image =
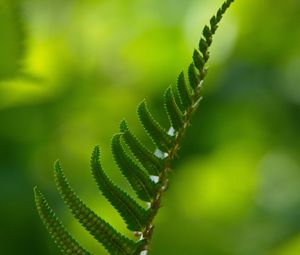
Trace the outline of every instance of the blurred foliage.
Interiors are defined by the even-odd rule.
[[[69,229],[85,247],[97,254],[105,253],[72,218],[55,191],[52,175],[52,162],[59,157],[72,184],[85,201],[118,229],[127,233],[121,219],[99,194],[88,169],[89,159],[93,146],[99,143],[103,152],[103,164],[114,180],[122,186],[127,187],[112,161],[110,150],[111,135],[118,130],[119,121],[125,117],[144,142],[149,143],[148,137],[138,128],[135,107],[146,96],[159,119],[166,124],[166,116],[162,115],[161,95],[166,87],[174,81],[181,69],[187,67],[203,26],[222,1],[194,0],[137,1],[101,0],[74,1],[0,0],[0,159],[0,254],[59,254],[39,219],[34,205],[32,187],[36,184],[43,188],[52,205],[64,219]],[[300,1],[288,0],[283,2],[265,1],[237,1],[227,14],[215,40],[204,99],[183,144],[180,157],[176,163],[171,185],[158,219],[151,254],[267,255],[295,255],[300,253],[300,77],[299,69],[300,63]]]
[[[0,56],[2,61],[0,63],[0,78],[1,80],[10,78],[12,76],[17,72],[21,65],[20,60],[23,56],[24,44],[24,29],[22,21],[21,13],[19,4],[17,0],[9,1],[5,1],[1,0],[0,5],[0,28],[1,32],[0,51]]]

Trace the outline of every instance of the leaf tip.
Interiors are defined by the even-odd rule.
[[[128,125],[125,119],[123,119],[120,124],[120,131],[123,133],[127,131],[128,129]]]
[[[37,186],[34,186],[33,191],[34,191],[34,195],[36,200],[39,200],[42,194],[41,193]]]

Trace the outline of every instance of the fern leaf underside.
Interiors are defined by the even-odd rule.
[[[102,194],[118,212],[126,223],[128,229],[137,233],[140,237],[139,242],[129,239],[118,232],[80,200],[70,185],[61,168],[60,163],[56,162],[54,169],[55,182],[61,197],[69,208],[74,216],[81,224],[96,240],[102,244],[111,255],[138,255],[144,250],[148,250],[153,230],[153,221],[160,206],[161,197],[168,186],[168,173],[171,167],[171,163],[179,148],[180,141],[201,98],[201,87],[207,71],[206,66],[209,56],[209,48],[212,43],[212,39],[224,14],[234,0],[226,0],[218,11],[210,20],[210,25],[204,27],[199,44],[199,48],[194,50],[193,61],[189,66],[187,74],[187,82],[183,71],[179,76],[175,87],[168,87],[165,93],[164,100],[165,109],[169,120],[170,126],[169,130],[165,130],[153,116],[148,108],[145,100],[140,103],[137,111],[140,122],[154,143],[157,147],[156,151],[153,153],[139,141],[137,137],[131,132],[125,120],[121,122],[119,134],[114,135],[112,142],[112,151],[115,161],[123,175],[129,182],[139,199],[148,203],[148,208],[143,207],[132,197],[112,182],[104,171],[100,162],[100,150],[97,145],[93,152],[91,160],[91,171],[97,185]],[[53,239],[63,254],[82,255],[91,255],[72,237],[52,210],[41,192],[36,187],[34,190],[37,209],[42,220]]]

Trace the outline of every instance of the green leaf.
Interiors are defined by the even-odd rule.
[[[168,116],[172,127],[177,131],[179,131],[179,129],[183,127],[184,122],[183,120],[183,116],[177,104],[176,103],[171,87],[170,87],[166,90],[165,95],[165,105]]]
[[[195,65],[192,63],[191,63],[188,69],[188,73],[189,81],[191,86],[194,90],[195,91],[199,85],[200,81],[199,75],[196,72]]]
[[[108,200],[117,210],[125,221],[129,230],[136,231],[142,231],[144,227],[147,223],[149,219],[149,213],[144,209],[132,198],[112,182],[107,176],[103,170],[100,161],[100,151],[97,145],[94,150],[92,155],[91,162],[92,173],[97,184],[102,193]]]
[[[204,40],[206,39],[201,38],[199,44],[199,49],[200,51],[203,55],[203,57],[206,63],[208,61],[209,57],[208,47],[209,47],[206,41]]]
[[[182,106],[183,104],[184,111],[186,111],[192,104],[193,103],[190,91],[187,84],[185,80],[184,74],[182,71],[178,77],[177,84],[177,89],[179,97],[181,101]]]
[[[223,13],[222,9],[219,9],[217,12],[217,13],[216,17],[218,22],[220,21],[223,15]]]
[[[57,161],[55,165],[55,181],[59,192],[62,198],[68,206],[74,216],[90,234],[105,247],[110,254],[115,255],[130,255],[134,253],[136,249],[136,243],[130,240],[119,233],[110,225],[98,216],[81,201],[70,186],[68,182],[61,169],[59,162]]]
[[[157,157],[152,153],[139,141],[137,137],[135,137],[128,127],[128,126],[125,120],[123,120],[120,125],[120,129],[123,134],[122,137],[124,141],[129,148],[131,152],[134,156],[142,165],[148,172],[150,175],[154,175],[159,176],[160,174],[164,169],[164,160],[161,159]]]
[[[169,151],[172,146],[173,142],[173,138],[169,135],[167,133],[152,116],[149,111],[147,107],[146,102],[144,99],[139,105],[137,110],[139,119],[143,126],[150,136],[151,138],[158,148],[160,150],[164,152],[169,152]]]
[[[195,50],[193,56],[193,63],[189,66],[188,73],[189,83],[186,83],[183,71],[179,75],[175,90],[168,88],[165,94],[164,102],[171,125],[171,129],[167,133],[151,115],[144,100],[138,107],[138,115],[142,124],[158,148],[153,155],[129,130],[126,122],[122,121],[120,128],[122,133],[113,137],[112,148],[114,157],[122,172],[141,199],[147,201],[151,201],[151,207],[147,210],[143,208],[131,197],[112,182],[102,169],[100,162],[100,149],[96,146],[91,159],[91,166],[93,175],[101,192],[117,210],[124,220],[130,230],[137,231],[141,234],[142,240],[135,242],[123,236],[90,209],[79,199],[70,186],[61,169],[58,162],[55,167],[55,177],[58,189],[62,197],[74,215],[89,232],[113,255],[140,255],[143,250],[148,250],[148,248],[154,227],[152,223],[160,206],[160,195],[153,200],[158,189],[163,193],[167,188],[169,170],[173,157],[177,152],[178,146],[182,137],[174,135],[173,129],[177,131],[183,128],[183,132],[190,122],[189,117],[194,113],[201,98],[199,93],[200,83],[206,75],[206,64],[209,58],[209,48],[220,21],[233,0],[227,0],[218,11],[210,20],[210,26],[205,26],[199,44],[199,51]],[[64,254],[91,255],[86,251],[73,239],[48,205],[45,199],[39,191],[35,189],[36,204],[40,215],[49,232]],[[160,182],[156,184],[150,180],[144,169],[151,175],[159,177]]]
[[[199,71],[200,72],[202,71],[205,65],[205,62],[198,50],[195,49],[193,55],[193,61],[196,67]]]
[[[150,176],[145,173],[127,154],[122,146],[120,138],[121,138],[122,134],[115,134],[112,140],[112,152],[118,166],[123,174],[127,179],[139,198],[144,201],[150,202],[156,197],[157,193],[157,186],[154,182],[150,180]]]
[[[66,229],[50,207],[42,193],[41,193],[36,186],[34,189],[35,199],[36,204],[40,217],[50,234],[52,238],[59,248],[63,254],[72,255],[93,255],[87,251],[79,245],[77,241],[72,237]]]
[[[123,119],[120,124],[120,132],[124,133],[125,132],[128,130],[129,130],[127,122]]]
[[[209,27],[206,25],[203,30],[203,33],[202,33],[208,44],[210,46],[212,42],[212,33]]]
[[[216,17],[217,16],[212,16],[211,20],[210,18],[210,23],[212,35],[213,33],[214,35],[218,27],[217,25],[218,23]]]

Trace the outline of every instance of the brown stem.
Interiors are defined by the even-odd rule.
[[[178,131],[176,135],[174,144],[168,153],[168,156],[165,163],[165,167],[159,177],[159,182],[161,183],[161,187],[158,192],[156,198],[152,202],[150,206],[150,210],[152,211],[152,215],[151,219],[149,223],[145,228],[145,229],[142,233],[142,237],[147,241],[144,247],[144,251],[149,249],[149,244],[151,240],[153,232],[154,227],[153,222],[156,216],[161,204],[161,200],[164,193],[168,187],[168,183],[169,179],[168,178],[169,174],[172,170],[171,167],[171,163],[176,155],[180,147],[180,143],[183,136],[187,128],[190,124],[191,118],[197,107],[193,105],[200,99],[200,85],[203,81],[200,81],[199,85],[192,98],[192,104],[186,111],[184,115],[184,122],[182,128]]]

